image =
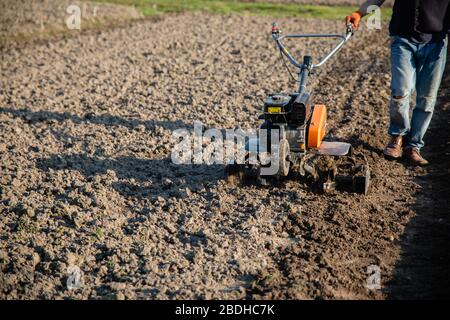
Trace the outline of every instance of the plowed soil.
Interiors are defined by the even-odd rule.
[[[172,130],[179,128],[192,128],[194,120],[202,121],[206,127],[227,128],[257,128],[261,104],[268,93],[280,90],[294,90],[269,37],[271,18],[192,14],[168,15],[158,21],[140,21],[126,27],[78,35],[72,38],[1,49],[0,58],[0,298],[129,298],[152,299],[211,298],[304,298],[308,299],[359,298],[367,299],[406,298],[421,290],[419,284],[428,284],[423,299],[435,296],[448,267],[447,260],[426,258],[430,251],[420,246],[431,230],[441,230],[438,244],[448,233],[448,135],[430,134],[425,154],[433,162],[429,169],[417,169],[383,159],[381,150],[387,138],[389,89],[389,39],[386,32],[364,31],[358,33],[331,62],[316,72],[311,81],[315,101],[328,104],[330,128],[328,139],[348,141],[365,154],[372,170],[372,188],[368,196],[347,193],[317,194],[301,182],[293,181],[274,188],[238,187],[227,184],[222,165],[176,165],[171,162]],[[343,32],[342,22],[285,19],[279,21],[282,28],[292,32]],[[294,54],[309,53],[316,59],[330,49],[330,43],[307,41],[292,44]],[[434,133],[448,131],[448,99],[443,95],[432,129]],[[68,267],[74,265],[82,270],[82,288],[75,290],[67,289]],[[376,264],[381,270],[381,290],[367,289],[367,268]],[[442,257],[442,252],[434,251],[435,257]]]
[[[39,41],[44,39],[55,38],[56,36],[73,35],[89,29],[97,29],[101,27],[115,26],[123,24],[133,19],[137,19],[143,16],[136,9],[130,6],[119,5],[82,1],[56,0],[2,0],[0,3],[0,47],[13,45],[17,43]],[[76,29],[68,30],[67,25],[68,18],[74,14],[70,6],[76,6],[79,8],[80,20],[80,29]]]

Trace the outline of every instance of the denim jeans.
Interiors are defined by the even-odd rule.
[[[406,145],[419,149],[423,147],[424,143],[423,139],[431,120],[436,102],[438,90],[441,82],[445,67],[447,51],[447,38],[440,41],[425,43],[417,43],[409,40],[403,37],[393,36],[391,44],[391,65],[392,71],[389,133],[391,136],[398,135],[405,136],[406,140]],[[410,98],[415,89],[416,93],[416,103],[410,119]]]

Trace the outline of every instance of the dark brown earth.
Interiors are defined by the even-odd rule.
[[[292,87],[270,40],[270,18],[183,14],[166,17],[159,22],[141,21],[127,27],[78,35],[72,38],[5,48],[0,51],[0,299],[116,298],[123,299],[240,298],[372,299],[449,296],[442,282],[448,269],[444,242],[448,233],[448,134],[448,104],[443,91],[425,154],[433,162],[429,169],[413,169],[402,163],[386,161],[381,154],[388,122],[389,79],[388,38],[386,32],[362,31],[323,69],[317,72],[311,83],[315,91],[315,101],[328,104],[331,130],[327,138],[348,141],[367,156],[373,175],[371,193],[367,196],[345,193],[322,195],[312,192],[303,182],[293,181],[274,188],[238,187],[227,184],[221,165],[182,166],[171,163],[172,131],[178,128],[191,128],[195,119],[215,128],[256,128],[262,100],[268,93]],[[288,31],[317,32],[343,32],[342,22],[282,19],[279,24]],[[292,45],[296,54],[306,52],[318,57],[330,48],[330,44],[310,41]],[[370,264],[381,267],[382,290],[367,290],[367,268]],[[68,266],[78,266],[83,273],[82,289],[67,290]]]
[[[417,176],[416,180],[421,189],[416,193],[416,200],[412,207],[417,214],[409,223],[402,238],[402,259],[396,266],[395,276],[390,284],[390,297],[394,298],[435,299],[449,299],[450,277],[450,253],[448,249],[450,238],[449,196],[450,192],[450,132],[444,128],[449,128],[450,120],[450,62],[447,62],[447,68],[441,87],[439,100],[427,140],[428,146],[423,154],[434,164],[425,173]]]

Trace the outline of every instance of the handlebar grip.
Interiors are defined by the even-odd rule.
[[[278,31],[278,24],[275,22],[273,22],[272,25],[272,32],[277,31]]]
[[[354,32],[354,27],[352,23],[348,23],[346,26],[346,33],[349,34],[351,33],[353,36]]]
[[[279,34],[280,32],[280,30],[277,23],[275,22],[273,22],[272,25],[272,34]]]

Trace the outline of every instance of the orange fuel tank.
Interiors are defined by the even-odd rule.
[[[308,148],[319,148],[324,137],[326,133],[326,126],[327,118],[326,105],[315,105],[313,111],[310,124],[308,131]]]

